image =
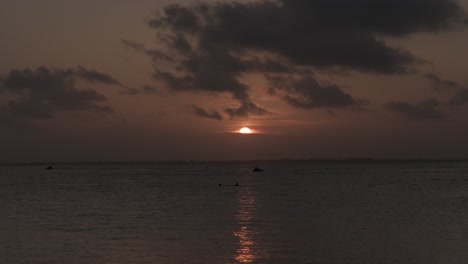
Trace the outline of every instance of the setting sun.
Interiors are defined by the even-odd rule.
[[[250,134],[252,133],[251,129],[248,128],[248,127],[244,127],[240,129],[239,132],[239,133],[244,134]]]

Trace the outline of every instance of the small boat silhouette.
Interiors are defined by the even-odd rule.
[[[53,166],[50,166],[45,169],[47,170],[52,170],[53,168]]]
[[[255,168],[254,167],[253,172],[262,172],[265,170],[258,168],[256,165]]]

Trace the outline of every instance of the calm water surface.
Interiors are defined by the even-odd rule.
[[[245,162],[130,164],[57,164],[54,170],[45,170],[45,166],[0,166],[0,263],[73,263],[273,263],[382,263],[468,263],[468,163],[457,162],[419,163],[300,162],[278,161],[257,163]],[[252,168],[257,164],[266,171],[253,174]]]

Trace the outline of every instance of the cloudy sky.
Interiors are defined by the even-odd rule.
[[[285,0],[245,1],[93,0],[0,0],[0,134],[0,162],[61,161],[188,160],[212,160],[340,158],[468,158],[468,11],[468,0]],[[241,127],[250,127],[254,133],[246,136],[238,133]]]

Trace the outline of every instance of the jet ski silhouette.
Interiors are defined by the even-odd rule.
[[[258,168],[256,165],[255,168],[254,167],[253,172],[262,172],[265,170]]]

